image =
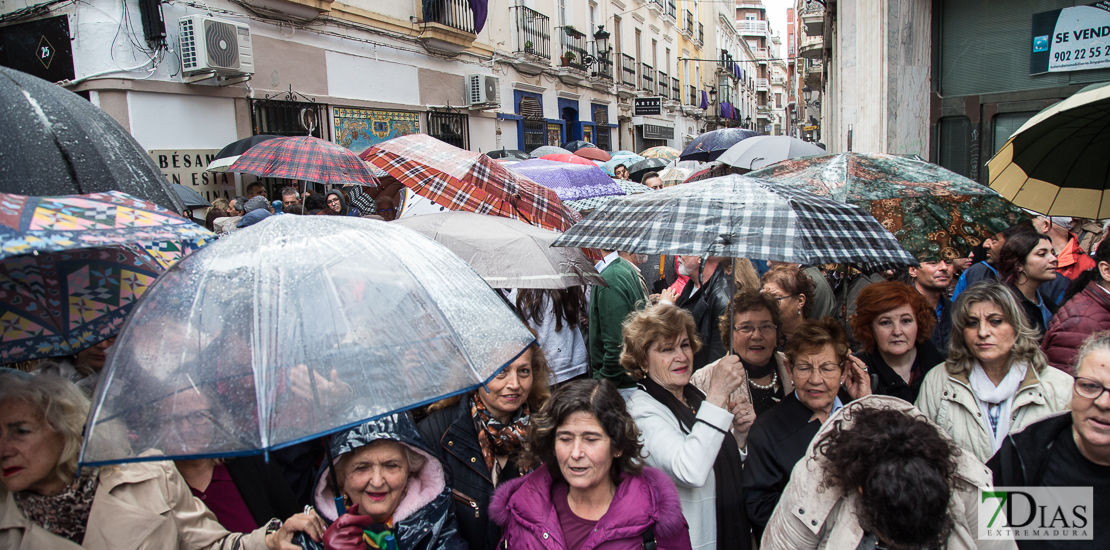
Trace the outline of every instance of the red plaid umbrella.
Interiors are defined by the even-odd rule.
[[[552,154],[539,157],[541,159],[567,163],[591,166],[597,166],[597,164],[587,158],[573,154]]]
[[[249,173],[259,177],[283,178],[337,185],[350,184],[377,187],[379,182],[370,169],[355,153],[341,146],[315,137],[300,136],[275,138],[253,146],[228,168],[229,172]]]
[[[574,151],[574,154],[590,160],[596,160],[604,162],[611,160],[612,157],[607,153],[599,148],[589,147],[585,147]]]
[[[521,220],[551,230],[564,231],[582,218],[578,213],[564,205],[553,191],[509,170],[486,155],[457,148],[425,134],[411,134],[380,143],[364,151],[360,157],[388,173],[416,193],[450,210],[461,210]]]

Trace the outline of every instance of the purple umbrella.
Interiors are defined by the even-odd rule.
[[[735,128],[727,128],[701,134],[688,144],[682,152],[679,158],[681,160],[695,160],[703,162],[714,161],[733,145],[745,139],[760,135],[759,133],[751,130]]]
[[[508,169],[525,176],[539,184],[552,189],[562,201],[579,200],[594,197],[623,195],[624,191],[599,167],[565,163],[540,159],[532,159],[508,166]]]

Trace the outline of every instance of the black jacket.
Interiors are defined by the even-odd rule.
[[[862,352],[854,354],[866,363],[870,376],[872,393],[878,395],[885,395],[899,398],[910,403],[916,402],[925,374],[939,364],[945,361],[945,357],[939,353],[931,341],[927,340],[916,345],[917,353],[913,369],[919,371],[919,376],[908,386],[903,379],[887,365],[878,351],[872,352]]]
[[[433,412],[418,425],[422,438],[434,447],[451,479],[453,503],[460,536],[466,541],[471,550],[492,550],[496,548],[502,535],[501,527],[490,520],[488,507],[494,490],[492,475],[483,458],[478,439],[478,434],[471,415],[469,399],[464,395],[456,406]],[[506,481],[510,477],[518,477],[518,473],[513,465],[502,470],[500,481]]]
[[[687,283],[682,295],[678,297],[676,305],[690,312],[693,317],[702,341],[702,348],[694,355],[693,366],[695,371],[724,356],[727,350],[722,339],[719,325],[720,317],[726,313],[732,295],[731,286],[731,276],[725,272],[725,265],[719,263],[713,274],[700,289],[695,290],[692,282]]]
[[[226,460],[225,465],[233,482],[256,523],[260,526],[266,525],[271,518],[285,519],[302,511],[302,509],[278,466],[272,463],[268,465],[260,456],[248,456]]]
[[[995,486],[1040,486],[1054,444],[1061,431],[1072,429],[1072,416],[1070,411],[1064,411],[1048,417],[1027,426],[1021,431],[1009,434],[998,451],[985,464],[991,469]]]

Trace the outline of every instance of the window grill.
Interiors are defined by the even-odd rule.
[[[433,137],[459,148],[464,149],[469,149],[469,134],[468,115],[461,113],[441,111],[428,111],[428,134]]]
[[[545,145],[545,123],[543,117],[542,105],[537,98],[528,96],[521,99],[519,110],[522,119],[524,151],[529,153],[539,147]]]

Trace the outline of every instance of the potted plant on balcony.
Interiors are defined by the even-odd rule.
[[[575,61],[576,57],[575,53],[567,50],[561,58],[563,67],[568,66]]]
[[[525,53],[530,54],[534,54],[534,46],[532,41],[526,41],[524,45],[524,49]]]
[[[564,25],[563,28],[564,32],[568,35],[574,37],[580,34],[574,26],[570,25]]]

